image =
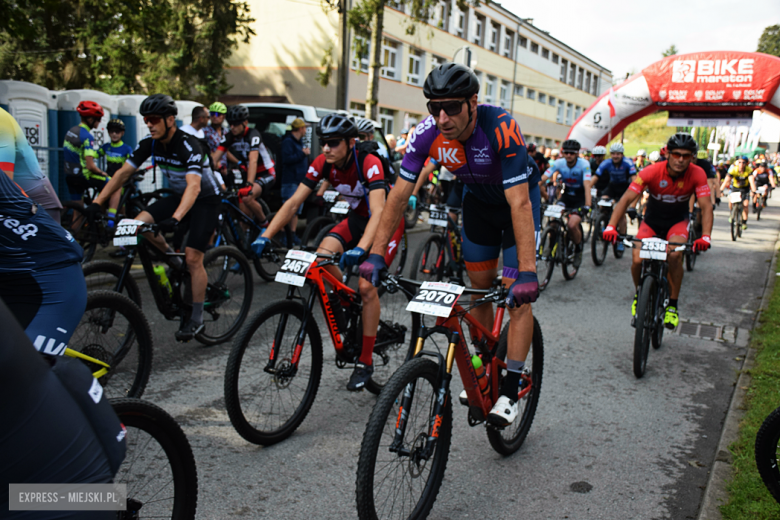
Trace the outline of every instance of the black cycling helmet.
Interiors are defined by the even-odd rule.
[[[670,152],[675,149],[683,149],[690,150],[695,156],[698,150],[698,145],[695,139],[690,134],[679,132],[670,137],[667,143],[667,150]]]
[[[579,153],[581,149],[581,144],[576,140],[571,139],[563,142],[562,147],[562,151],[567,152],[572,152]]]
[[[527,152],[529,153],[533,153],[536,151],[537,147],[536,143],[534,142],[532,142],[527,145]]]
[[[125,126],[123,121],[119,119],[111,119],[108,123],[106,127],[107,131],[125,131]]]
[[[164,94],[153,94],[144,99],[140,107],[139,111],[142,116],[155,115],[166,117],[171,115],[176,116],[178,113],[178,109],[172,97]]]
[[[453,63],[445,63],[433,69],[426,78],[423,88],[424,95],[427,99],[446,98],[468,98],[479,92],[480,87],[479,80],[472,70],[464,65]]]
[[[344,138],[346,139],[358,137],[358,129],[354,122],[348,116],[336,113],[326,115],[321,119],[317,126],[315,131],[317,136],[322,140],[333,138]]]
[[[228,108],[226,115],[226,119],[229,124],[239,124],[244,122],[248,120],[249,116],[249,111],[247,107],[242,105],[233,105]]]

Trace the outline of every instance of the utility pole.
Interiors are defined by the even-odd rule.
[[[348,110],[348,89],[349,51],[350,47],[349,40],[349,32],[347,23],[349,6],[348,5],[348,0],[339,0],[339,4],[338,8],[340,27],[340,33],[339,37],[341,45],[341,49],[340,58],[338,64],[337,89],[336,109],[344,110]]]

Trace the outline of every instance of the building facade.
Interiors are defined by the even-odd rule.
[[[422,85],[428,72],[439,64],[461,56],[468,45],[472,58],[471,64],[481,81],[480,102],[503,106],[517,119],[528,141],[554,146],[564,139],[570,126],[613,83],[610,71],[532,24],[532,20],[523,19],[494,3],[460,12],[454,0],[443,0],[438,4],[428,25],[418,25],[412,36],[406,33],[412,21],[401,4],[388,0],[384,15],[384,35],[382,43],[378,118],[387,134],[396,134],[426,116]],[[323,8],[319,0],[251,0],[255,34],[249,44],[240,45],[229,62],[228,81],[234,86],[229,94],[239,99],[278,99],[282,95],[288,102],[332,108],[336,107],[336,69],[328,87],[321,87],[316,78],[323,70],[323,56],[330,52],[334,65],[340,48],[337,12]],[[351,39],[347,94],[350,112],[364,115],[369,55],[357,56]]]

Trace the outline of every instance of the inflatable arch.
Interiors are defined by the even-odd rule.
[[[607,144],[610,135],[615,136],[629,124],[656,111],[670,111],[670,117],[705,120],[699,123],[679,126],[722,126],[736,119],[751,119],[753,110],[764,110],[780,118],[780,58],[761,53],[736,52],[727,51],[695,53],[671,56],[655,63],[602,95],[582,114],[569,131],[566,139],[577,139],[585,149]],[[708,125],[706,119],[711,119]]]

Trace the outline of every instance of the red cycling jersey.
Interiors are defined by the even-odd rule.
[[[688,201],[693,194],[697,197],[710,197],[710,192],[705,171],[695,164],[691,163],[683,175],[673,178],[669,174],[666,160],[649,166],[640,171],[628,189],[640,194],[646,187],[650,196],[648,201],[645,219],[649,221],[668,222],[673,223],[688,219],[689,210]]]
[[[364,158],[362,176],[357,173],[356,161],[353,157],[344,171],[330,164],[330,172],[327,179],[333,188],[341,194],[349,204],[354,213],[360,216],[369,217],[368,192],[375,189],[385,189],[385,181],[383,168],[380,159],[370,154]],[[302,183],[313,190],[319,181],[323,179],[323,170],[327,168],[324,154],[320,154],[314,161],[309,168],[306,176]],[[366,187],[361,181],[361,177],[367,185]]]

